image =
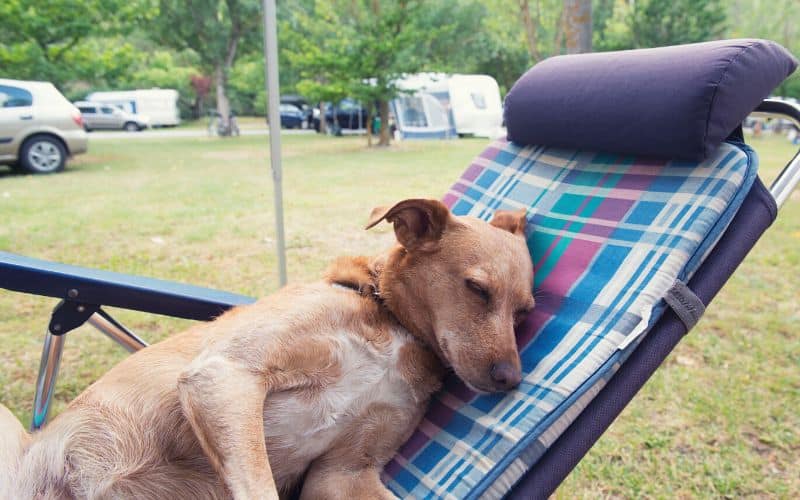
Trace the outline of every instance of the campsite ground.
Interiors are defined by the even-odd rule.
[[[800,454],[800,238],[800,193],[796,193],[776,222],[710,308],[698,327],[690,334],[559,490],[558,497],[714,497],[765,496],[791,498],[800,496],[797,458]],[[92,142],[89,153],[75,159],[64,174],[43,177],[15,176],[0,170],[0,249],[36,257],[193,283],[253,295],[264,295],[277,288],[271,178],[265,137],[223,139],[199,137]],[[371,207],[411,196],[439,197],[486,142],[480,139],[445,142],[405,142],[386,149],[366,149],[364,137],[331,138],[312,134],[284,137],[284,190],[290,281],[306,281],[316,278],[334,254],[373,253],[393,240],[388,224],[366,232],[363,226]],[[0,400],[25,422],[30,420],[31,397],[47,318],[54,300],[0,292]],[[91,328],[82,327],[67,338],[55,402],[54,413],[126,354]],[[116,317],[153,342],[186,326],[189,322],[114,310]],[[751,141],[762,156],[762,173],[770,180],[793,150],[785,140],[767,138]]]

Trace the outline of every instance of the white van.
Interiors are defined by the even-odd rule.
[[[180,118],[178,106],[179,93],[173,89],[138,89],[140,90],[122,91],[95,92],[86,97],[88,101],[112,105],[120,108],[133,115],[147,115],[150,127],[173,126],[180,124]]]

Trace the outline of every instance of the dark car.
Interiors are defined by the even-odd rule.
[[[282,105],[287,104],[292,105],[301,110],[304,114],[307,127],[310,127],[312,123],[312,115],[313,113],[312,108],[304,97],[298,95],[290,94],[288,95],[282,95],[280,98],[280,104]]]
[[[328,129],[334,133],[338,133],[340,129],[351,129],[356,130],[366,128],[368,116],[367,110],[356,101],[349,99],[344,99],[335,106],[328,104],[325,108],[325,118]],[[320,117],[319,113],[315,113],[313,120],[314,129],[318,132],[320,131]]]
[[[306,128],[308,123],[306,117],[306,113],[292,104],[280,104],[280,119],[281,127],[290,129],[295,128]]]

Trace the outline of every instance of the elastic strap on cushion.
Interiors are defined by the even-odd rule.
[[[685,283],[680,280],[676,280],[665,296],[665,300],[686,327],[688,332],[695,326],[705,311],[705,306],[701,300]]]

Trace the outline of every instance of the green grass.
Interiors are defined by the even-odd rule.
[[[797,193],[700,322],[558,491],[558,497],[736,497],[745,496],[791,498],[800,496],[800,293],[800,204]],[[265,136],[231,139],[183,139],[92,142],[89,154],[76,158],[63,175],[41,177],[13,176],[0,171],[0,249],[30,256],[193,283],[254,295],[264,295],[277,288],[272,187]],[[406,142],[386,150],[364,148],[365,139],[310,136],[284,136],[284,192],[290,281],[307,281],[316,278],[333,255],[374,253],[393,240],[388,224],[367,232],[362,229],[371,208],[410,196],[439,197],[472,158],[485,146],[485,141]],[[0,400],[27,423],[42,339],[53,300],[0,292]],[[126,354],[91,328],[84,327],[68,335],[56,394],[55,413]],[[185,321],[115,310],[116,317],[152,342],[186,327]],[[753,141],[761,156],[764,176],[771,179],[793,150],[786,142],[771,138]]]

